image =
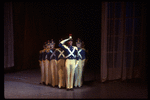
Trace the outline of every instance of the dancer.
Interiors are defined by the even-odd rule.
[[[45,77],[45,59],[46,49],[47,45],[46,47],[46,41],[43,45],[43,50],[41,50],[41,80],[40,84],[45,84],[45,80],[46,82]]]
[[[77,51],[78,51],[77,47],[73,46],[72,45],[73,41],[72,36],[72,34],[69,34],[69,38],[67,39],[62,40],[59,44],[59,47],[63,49],[65,52],[67,56],[66,57],[65,68],[66,66],[66,89],[69,90],[73,90],[73,85],[74,73],[76,66],[77,68],[78,62],[78,56]],[[69,46],[64,45],[64,44],[67,40],[69,45]]]
[[[57,48],[56,51],[56,55],[57,63],[58,73],[59,79],[58,86],[59,88],[64,87],[65,87],[65,59],[66,61],[65,57],[64,50],[60,48]],[[59,39],[59,44],[61,40],[62,42],[62,37],[60,41]]]
[[[50,72],[51,76],[51,83],[53,87],[57,86],[58,84],[58,74],[57,65],[56,56],[55,43],[53,40],[52,38],[50,42],[50,49],[51,47],[50,52],[48,55],[48,57],[50,61],[50,71],[51,73]]]
[[[78,49],[78,54],[79,58],[78,62],[79,61],[77,68],[75,70],[75,81],[74,86],[77,87],[77,86],[80,87],[82,86],[82,79],[81,81],[82,77],[83,67],[84,66],[85,58],[85,51],[82,47],[81,49],[81,40],[78,38],[76,42],[76,45]]]
[[[46,85],[51,85],[51,77],[50,64],[50,58],[48,56],[50,52],[50,41],[48,40],[46,45],[47,45],[46,53],[45,58],[45,75],[46,81]]]

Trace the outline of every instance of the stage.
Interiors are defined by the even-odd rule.
[[[53,87],[40,84],[40,69],[34,69],[30,70],[26,70],[12,73],[8,73],[4,74],[4,98],[8,99],[13,98],[24,98],[22,99],[28,98],[32,99],[33,98],[39,99],[40,98],[45,98],[52,99],[50,98],[59,99],[80,99],[85,98],[89,99],[96,98],[120,98],[137,98],[144,99],[148,98],[148,86],[146,82],[127,82],[115,81],[103,83],[101,83],[98,81],[84,81],[84,83],[83,87],[79,88],[74,88],[74,90],[72,91],[68,91],[65,89],[60,89],[57,87]]]

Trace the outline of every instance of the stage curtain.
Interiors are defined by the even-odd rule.
[[[145,57],[143,49],[144,48],[144,33],[145,35],[143,28],[144,27],[143,22],[144,15],[142,13],[142,4],[140,4],[136,2],[102,2],[102,18],[101,43],[101,81],[104,82],[107,80],[114,80],[119,79],[123,80],[135,78],[140,78],[142,77],[141,73],[145,66],[144,61],[144,57]]]
[[[12,2],[5,2],[4,5],[4,68],[6,68],[13,67],[14,65],[14,41],[13,37],[14,39],[13,34],[13,19],[12,6]]]

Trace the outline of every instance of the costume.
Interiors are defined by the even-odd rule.
[[[53,87],[57,85],[58,85],[58,73],[57,66],[56,55],[56,51],[54,47],[55,47],[55,44],[52,38],[50,42],[51,49],[49,51],[48,58],[50,62],[50,71],[51,79],[51,83]]]
[[[65,87],[65,59],[66,61],[65,57],[65,53],[63,49],[59,48],[57,48],[56,51],[57,67],[58,69],[58,77],[59,81],[58,82],[58,86],[59,88],[64,87]],[[60,40],[59,41],[59,42],[63,40],[62,39]]]
[[[72,42],[70,42],[71,41],[73,41],[71,34],[70,34],[68,39],[62,40],[59,44],[59,47],[63,49],[65,51],[66,57],[65,68],[66,66],[66,86],[67,90],[72,89],[73,89],[73,85],[74,73],[76,66],[77,68],[78,62],[79,61],[76,62],[77,59],[78,61],[77,51],[77,47],[73,46],[72,47]],[[68,41],[69,39],[69,41],[70,45],[68,46],[64,45],[65,42]]]
[[[77,87],[77,86],[80,87],[82,86],[82,73],[85,59],[85,51],[82,47],[81,49],[81,41],[78,37],[77,43],[76,41],[76,45],[78,49],[78,51],[79,63],[76,69],[75,70],[75,81],[74,86]]]

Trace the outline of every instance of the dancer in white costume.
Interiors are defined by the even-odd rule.
[[[82,47],[81,49],[81,40],[78,38],[76,42],[76,45],[78,49],[79,63],[76,69],[75,70],[75,81],[74,86],[77,87],[77,86],[80,87],[82,86],[82,76],[83,68],[85,60],[85,51]]]
[[[46,81],[46,85],[51,85],[51,75],[50,64],[50,60],[48,56],[50,52],[50,41],[48,40],[46,45],[47,45],[46,53],[45,58],[45,75]]]
[[[41,80],[40,84],[45,84],[46,79],[45,78],[45,57],[47,45],[46,47],[46,41],[43,46],[43,50],[39,51],[41,52]]]
[[[58,85],[58,72],[57,65],[56,56],[55,43],[52,38],[50,42],[50,49],[51,47],[50,52],[48,55],[48,57],[50,61],[50,67],[51,81],[51,85],[54,87]]]
[[[58,73],[59,79],[58,86],[59,88],[64,87],[65,87],[65,80],[66,82],[65,77],[65,59],[66,61],[65,57],[65,53],[63,49],[59,48],[57,48],[56,51],[56,55],[57,63]],[[61,40],[62,42],[62,38],[60,41],[59,39],[59,44]]]
[[[69,34],[69,38],[67,39],[62,40],[59,44],[59,47],[63,49],[65,51],[66,57],[65,68],[66,66],[66,89],[69,90],[73,90],[73,85],[74,73],[76,66],[77,68],[78,62],[78,56],[77,52],[78,54],[77,50],[78,51],[77,47],[73,46],[72,45],[73,41],[72,36],[72,34]],[[69,44],[69,46],[64,45],[64,44],[66,41],[70,41],[68,42]]]

